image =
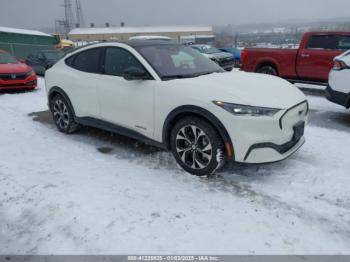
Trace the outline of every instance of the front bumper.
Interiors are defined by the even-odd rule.
[[[307,100],[294,106],[287,110],[282,111],[273,117],[237,117],[227,112],[225,119],[231,118],[231,121],[222,121],[230,136],[233,148],[234,162],[254,164],[267,163],[280,161],[288,157],[298,150],[305,142],[304,133],[304,128],[307,121],[308,109],[308,105]]]
[[[219,66],[226,70],[230,70],[234,68],[235,66],[235,61],[233,60],[231,61],[227,61],[229,62],[224,61],[220,61],[218,62]]]
[[[33,89],[37,87],[37,79],[36,75],[32,75],[34,76],[29,76],[28,78],[21,80],[4,80],[0,79],[0,89]]]
[[[327,86],[326,93],[326,98],[330,101],[337,104],[349,109],[350,107],[350,92],[349,94],[341,92],[334,90],[329,86]]]

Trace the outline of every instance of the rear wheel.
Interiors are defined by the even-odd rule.
[[[224,151],[224,146],[220,136],[213,126],[203,119],[196,117],[186,117],[178,122],[174,127],[171,133],[170,141],[171,145],[171,149],[174,156],[178,163],[183,169],[191,174],[199,176],[205,176],[213,174],[225,164],[226,158]]]
[[[278,73],[275,67],[268,65],[264,66],[263,66],[258,69],[257,72],[258,73],[271,75],[278,76]]]
[[[62,133],[70,134],[75,132],[78,130],[80,126],[74,120],[74,115],[66,99],[61,95],[57,94],[51,99],[50,104],[50,109],[52,113],[54,121],[59,131],[64,132]]]

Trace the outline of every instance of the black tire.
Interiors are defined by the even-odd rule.
[[[55,122],[56,126],[60,132],[67,134],[71,134],[79,130],[80,126],[80,125],[75,122],[74,119],[74,115],[72,110],[69,104],[63,96],[59,94],[56,94],[50,101],[50,108],[54,122]]]
[[[263,66],[259,68],[256,72],[258,73],[265,74],[269,75],[278,76],[278,73],[275,67],[268,65],[264,66]]]
[[[230,72],[234,69],[232,68],[229,68],[225,69],[225,71]]]
[[[184,170],[193,175],[200,176],[207,176],[213,174],[218,170],[223,167],[226,162],[226,158],[223,141],[218,133],[212,125],[206,121],[200,118],[193,116],[186,117],[178,121],[173,128],[171,132],[170,141],[171,150],[177,162]],[[195,126],[195,132],[193,129]]]

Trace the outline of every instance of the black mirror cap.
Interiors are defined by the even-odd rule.
[[[140,68],[136,67],[128,67],[130,68],[125,69],[123,73],[124,80],[125,79],[129,81],[136,80],[146,80],[150,79],[149,75],[146,72],[146,71]]]

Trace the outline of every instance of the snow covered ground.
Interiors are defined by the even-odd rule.
[[[231,166],[213,178],[199,178],[190,176],[178,168],[171,154],[123,137],[94,129],[84,129],[78,134],[67,136],[59,133],[43,111],[47,110],[43,80],[39,79],[40,88],[36,92],[7,94],[0,94],[0,254],[197,254],[350,254],[350,112],[332,104],[320,97],[308,96],[311,107],[310,123],[306,131],[307,142],[304,147],[289,159],[279,163],[260,166]]]

